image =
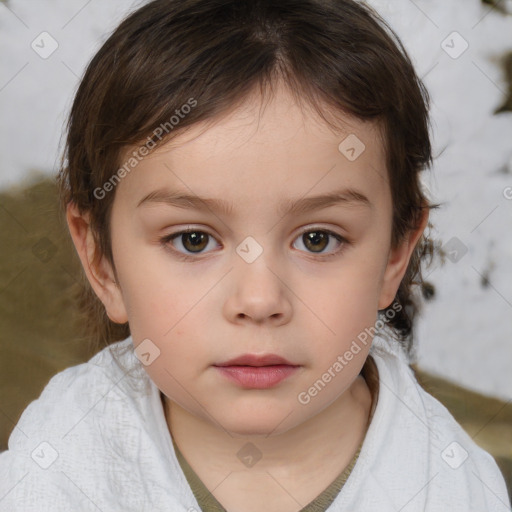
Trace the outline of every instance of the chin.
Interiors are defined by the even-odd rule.
[[[259,410],[254,410],[250,412],[240,412],[233,414],[223,416],[222,425],[231,434],[236,437],[270,437],[282,434],[296,426],[297,420],[295,415],[283,407],[279,411]]]
[[[240,438],[265,438],[272,437],[284,433],[285,430],[278,429],[277,431],[275,428],[275,424],[267,423],[269,424],[246,424],[242,425],[238,424],[233,425],[231,429],[227,428],[227,429],[233,437]]]

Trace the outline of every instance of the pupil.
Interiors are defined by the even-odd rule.
[[[186,246],[191,246],[192,249],[203,249],[202,245],[205,246],[206,235],[205,233],[191,232],[192,233],[187,233],[183,235],[184,239],[184,245],[187,249],[191,248]]]
[[[327,237],[325,233],[321,232],[310,232],[302,236],[304,237],[305,246],[309,249],[313,250],[313,252],[321,252],[325,248],[326,244]],[[315,246],[316,245],[320,244],[323,246],[319,250],[315,250],[311,245]]]

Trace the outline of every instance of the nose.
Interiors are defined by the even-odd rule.
[[[289,322],[292,314],[292,305],[290,301],[291,291],[286,282],[286,276],[268,265],[263,253],[256,261],[249,263],[242,260],[236,262],[235,267],[230,274],[231,278],[230,293],[224,305],[224,313],[231,323],[247,323],[266,324],[278,326]]]

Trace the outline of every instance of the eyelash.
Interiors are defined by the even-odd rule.
[[[187,229],[164,236],[159,240],[161,245],[166,249],[177,255],[178,258],[184,261],[198,261],[200,255],[205,253],[197,253],[197,256],[190,256],[179,251],[169,246],[169,242],[184,234],[191,233],[203,233],[212,238],[216,238],[208,232],[198,229]],[[299,238],[306,233],[313,232],[318,232],[325,233],[334,238],[342,245],[336,250],[330,253],[326,254],[317,253],[318,255],[318,259],[324,260],[332,258],[341,254],[346,246],[351,244],[350,241],[338,234],[330,230],[323,228],[316,228],[314,227],[305,229],[299,233],[295,239]],[[315,253],[311,252],[308,253],[314,255]]]

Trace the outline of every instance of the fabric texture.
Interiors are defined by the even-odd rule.
[[[113,511],[136,512],[148,511],[199,512],[199,506],[178,461],[166,422],[159,391],[134,353],[132,339],[128,338],[104,349],[85,363],[71,367],[52,377],[40,396],[25,409],[9,438],[8,450],[0,453],[0,512],[26,512]],[[504,479],[492,456],[477,446],[458,424],[444,406],[420,387],[397,342],[375,337],[370,352],[377,366],[379,377],[379,398],[356,463],[342,489],[328,508],[328,512],[464,512],[511,511]]]

